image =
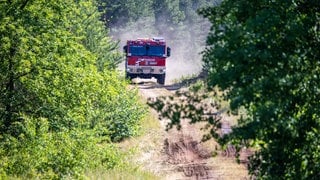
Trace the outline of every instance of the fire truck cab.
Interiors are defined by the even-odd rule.
[[[123,47],[126,58],[125,66],[126,70],[126,78],[130,79],[130,80],[138,77],[141,78],[147,78],[149,79],[153,77],[156,78],[159,84],[165,84],[166,68],[166,58],[170,56],[170,51],[171,51],[170,47],[167,47],[164,38],[160,37],[155,37],[153,38],[139,38],[135,40],[128,40],[126,45]]]

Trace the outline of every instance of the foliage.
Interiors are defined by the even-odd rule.
[[[99,15],[95,1],[74,1],[68,0],[50,1],[27,1],[5,1],[0,3],[0,123],[0,176],[60,179],[66,177],[80,177],[84,170],[97,167],[112,168],[121,164],[121,159],[115,148],[110,145],[110,141],[117,141],[136,134],[139,126],[139,122],[144,113],[142,106],[136,102],[136,92],[126,89],[126,83],[114,70],[115,66],[119,63],[120,57],[116,50],[118,45],[108,37],[102,23],[98,20]]]
[[[103,14],[103,20],[106,21],[106,25],[112,28],[118,26],[124,27],[128,24],[126,23],[135,22],[143,17],[155,17],[155,25],[160,24],[164,24],[171,25],[169,24],[177,25],[182,22],[189,21],[193,21],[199,18],[196,12],[196,10],[203,7],[215,5],[219,3],[219,0],[195,0],[191,1],[187,0],[175,0],[171,1],[167,0],[162,1],[160,0],[149,0],[141,2],[142,1],[132,0],[129,1],[121,0],[112,1],[108,0],[99,0],[99,9]]]
[[[102,110],[98,111],[94,111],[94,117],[91,122],[91,126],[95,127],[99,135],[107,135],[113,142],[117,142],[122,140],[125,138],[137,135],[138,131],[139,133],[140,121],[146,112],[144,106],[140,105],[137,95],[129,91],[126,88],[120,87],[117,88],[121,91],[116,96],[112,97],[106,101],[102,102],[99,105]],[[103,95],[102,93],[100,97]],[[102,92],[106,93],[105,91]],[[115,86],[112,87],[115,88]]]
[[[118,26],[122,27],[126,26],[128,22],[134,22],[143,17],[149,16],[152,12],[152,5],[153,1],[151,0],[140,1],[134,0],[99,0],[99,8],[102,13],[103,11],[103,15],[102,18],[108,27],[113,26]]]
[[[148,99],[148,105],[155,109],[159,114],[159,118],[162,120],[171,120],[167,125],[166,130],[173,128],[175,126],[179,131],[181,128],[181,121],[189,121],[190,125],[199,122],[203,122],[207,123],[203,126],[203,130],[208,130],[209,134],[205,134],[203,137],[203,141],[210,139],[211,137],[218,138],[219,134],[218,131],[221,126],[221,117],[218,111],[220,107],[217,101],[211,98],[212,94],[205,89],[204,87],[203,81],[195,81],[188,89],[178,90],[174,95],[165,97],[161,96],[156,99]]]
[[[174,51],[172,59],[193,62],[198,62],[197,66],[200,66],[200,59],[198,55],[203,49],[206,36],[209,29],[209,23],[196,13],[197,9],[218,4],[219,0],[149,0],[145,1],[133,0],[118,0],[114,1],[106,0],[101,0],[100,9],[103,14],[103,19],[106,19],[106,26],[110,29],[110,33],[116,38],[121,40],[125,40],[129,38],[162,36],[166,38]]]
[[[102,21],[96,20],[101,17],[101,13],[99,13],[97,8],[98,4],[94,1],[80,1],[78,5],[74,3],[77,7],[79,9],[76,13],[68,15],[69,21],[74,22],[80,21],[76,24],[74,24],[72,29],[76,30],[74,33],[79,37],[81,37],[82,42],[87,49],[92,53],[94,53],[97,57],[97,66],[100,71],[103,71],[105,67],[109,70],[114,69],[121,63],[122,59],[122,55],[118,51],[118,43],[113,42],[111,38],[107,36],[108,32],[104,26]]]
[[[226,93],[225,98],[231,99],[231,106],[234,110],[244,107],[248,112],[248,117],[241,118],[238,127],[234,129],[234,133],[227,138],[239,143],[242,139],[259,142],[259,149],[252,158],[249,168],[251,174],[259,178],[268,179],[315,179],[319,178],[320,158],[319,150],[320,110],[319,106],[320,98],[320,65],[319,61],[320,53],[319,47],[320,43],[320,4],[317,0],[277,1],[261,0],[263,1],[233,0],[224,0],[220,6],[203,9],[201,13],[213,23],[207,41],[208,46],[204,53],[204,61],[209,73],[210,86],[219,86]]]
[[[55,132],[49,131],[49,122],[45,119],[30,119],[26,116],[24,122],[17,125],[24,129],[24,132],[19,135],[19,137],[15,137],[5,134],[1,137],[0,168],[6,174],[11,176],[14,175],[18,177],[48,179],[59,179],[69,177],[81,177],[84,169],[95,168],[103,168],[107,169],[121,166],[123,164],[121,157],[123,154],[118,151],[115,147],[110,144],[102,144],[97,146],[102,139],[94,137],[89,129],[85,131],[79,129],[65,132]]]

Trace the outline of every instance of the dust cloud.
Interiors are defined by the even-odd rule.
[[[167,58],[166,73],[166,84],[171,84],[175,82],[184,78],[199,74],[202,69],[202,58],[201,53],[204,49],[205,45],[206,37],[209,31],[210,25],[205,19],[202,19],[197,22],[193,24],[190,23],[183,26],[178,26],[176,29],[174,25],[162,24],[158,24],[162,22],[155,22],[155,20],[151,18],[144,18],[132,23],[130,23],[125,27],[118,28],[116,27],[111,28],[110,33],[113,39],[118,40],[121,51],[127,40],[132,39],[141,38],[164,37],[168,45],[171,49],[171,56]],[[124,71],[124,62],[120,64],[118,69]],[[165,27],[159,30],[155,27]]]

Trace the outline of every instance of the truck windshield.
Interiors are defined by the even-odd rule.
[[[147,51],[148,55],[153,56],[161,56],[161,57],[165,55],[165,47],[163,46],[149,46],[149,48],[147,48]]]
[[[147,51],[146,53],[146,47],[142,45],[133,45],[129,47],[129,53],[130,51],[131,55],[138,56],[146,55]]]
[[[129,47],[129,52],[134,56],[141,56],[145,55],[150,56],[159,56],[163,57],[165,54],[165,47],[163,46],[153,46],[137,45],[133,45]]]

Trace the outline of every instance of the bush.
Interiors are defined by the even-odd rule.
[[[139,127],[139,122],[143,115],[142,107],[136,101],[136,93],[126,90],[127,85],[124,79],[120,79],[114,69],[121,59],[116,43],[111,40],[99,19],[100,15],[97,10],[94,1],[78,2],[70,0],[51,1],[5,2],[0,4],[0,44],[1,48],[0,75],[0,177],[42,178],[59,179],[67,177],[80,177],[84,170],[98,167],[111,168],[119,165],[121,159],[116,149],[110,144],[102,144],[102,142],[118,141],[122,139],[136,134]]]
[[[59,179],[69,177],[74,177],[78,178],[82,176],[85,170],[98,168],[109,169],[116,167],[120,167],[123,163],[123,156],[117,148],[111,144],[100,144],[101,138],[95,136],[95,132],[87,130],[76,130],[65,132],[49,132],[48,120],[44,119],[36,119],[25,117],[24,121],[19,125],[24,127],[24,131],[18,138],[8,135],[0,136],[0,178],[11,177],[50,179]]]

